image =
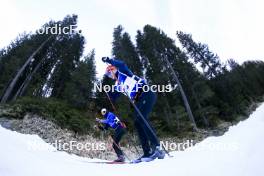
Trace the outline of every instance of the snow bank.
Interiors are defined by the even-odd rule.
[[[163,160],[157,160],[149,163],[112,165],[88,163],[97,160],[84,158],[57,151],[51,146],[44,150],[33,150],[29,146],[29,142],[33,142],[45,143],[42,139],[35,135],[26,135],[11,131],[0,127],[0,176],[74,176],[120,176],[130,176],[151,175],[155,176],[168,175],[174,175],[217,176],[228,175],[232,176],[236,175],[245,176],[260,176],[264,175],[264,170],[263,166],[264,160],[264,141],[264,103],[246,120],[230,128],[228,132],[224,135],[220,137],[210,137],[193,147],[188,149],[183,152],[172,152],[173,158],[167,158]]]

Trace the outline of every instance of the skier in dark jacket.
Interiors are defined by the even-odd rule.
[[[124,154],[119,145],[119,143],[121,139],[126,132],[126,127],[124,123],[120,121],[118,117],[114,114],[113,113],[108,111],[104,108],[101,111],[102,116],[103,114],[104,119],[102,119],[96,118],[96,121],[101,124],[104,124],[104,126],[97,126],[102,130],[107,130],[110,126],[110,128],[114,129],[114,134],[112,137],[113,141],[113,145],[112,146],[116,153],[118,158],[113,162],[124,162],[125,160]]]
[[[121,93],[125,94],[128,98],[132,100],[143,116],[143,117],[148,124],[146,124],[139,114],[135,111],[133,116],[134,118],[134,123],[136,128],[138,132],[139,139],[144,153],[141,157],[133,161],[135,163],[143,161],[149,161],[158,158],[163,159],[165,155],[164,151],[160,149],[160,143],[153,129],[148,120],[148,116],[152,109],[156,101],[156,94],[150,90],[148,91],[143,91],[143,86],[147,85],[145,80],[133,74],[124,62],[116,59],[111,59],[107,57],[103,57],[102,60],[104,62],[110,64],[107,68],[105,74],[116,81],[115,86],[115,91],[110,93],[111,100],[114,101],[118,98]],[[151,128],[150,130],[147,125]]]

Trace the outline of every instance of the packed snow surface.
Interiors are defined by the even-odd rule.
[[[0,126],[0,176],[127,176],[138,176],[145,175],[162,176],[166,175],[193,176],[233,176],[237,175],[242,176],[264,176],[264,170],[264,104],[262,104],[247,120],[243,121],[232,127],[222,136],[218,137],[210,137],[206,139],[198,144],[183,151],[176,151],[171,153],[174,157],[161,160],[156,160],[152,162],[135,164],[101,164],[91,163],[91,161],[101,161],[97,159],[89,159],[80,157],[56,150],[51,146],[41,150],[36,150],[29,147],[29,143],[33,141],[40,143],[45,143],[42,139],[35,135],[27,135],[8,130]]]

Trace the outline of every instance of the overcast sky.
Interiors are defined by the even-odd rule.
[[[79,27],[86,39],[85,53],[88,53],[91,49],[95,48],[97,61],[97,71],[102,73],[105,66],[101,62],[100,57],[111,55],[111,45],[113,28],[121,24],[134,40],[136,32],[139,28],[141,31],[144,25],[150,24],[160,28],[172,38],[176,39],[176,31],[180,30],[192,34],[195,40],[208,44],[210,49],[219,55],[223,62],[232,57],[240,63],[246,60],[264,60],[264,22],[264,1],[262,0],[76,0],[72,1],[68,0],[46,0],[42,1],[30,0],[0,0],[0,17],[1,21],[0,36],[0,48],[7,46],[20,33],[34,31],[50,20],[61,20],[68,14],[77,14]]]

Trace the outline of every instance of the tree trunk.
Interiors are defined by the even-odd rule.
[[[180,130],[180,124],[179,117],[176,107],[175,109],[175,113],[177,125],[177,130]]]
[[[172,116],[169,104],[167,100],[165,95],[163,93],[163,97],[166,99],[164,100],[165,104],[164,111],[165,115],[164,116],[167,123],[169,129],[171,129],[172,125],[172,121],[170,120],[172,120]]]
[[[51,35],[50,37],[49,37],[37,48],[27,60],[24,64],[19,70],[16,75],[13,79],[9,85],[2,98],[0,103],[6,103],[8,100],[9,99],[13,97],[10,97],[11,94],[20,76],[21,76],[25,69],[31,61],[33,58],[44,46],[52,37]]]
[[[188,114],[189,118],[191,121],[193,125],[195,131],[199,131],[198,130],[195,120],[193,116],[193,114],[190,107],[188,100],[181,84],[178,78],[178,77],[175,72],[171,64],[166,56],[164,57],[166,62],[169,67],[170,70],[173,75],[173,76],[179,87],[182,97],[182,98],[184,102],[185,107]]]
[[[33,76],[37,71],[41,65],[41,64],[45,59],[45,57],[43,57],[39,62],[37,65],[38,66],[35,66],[34,70],[30,73],[24,81],[23,83],[18,90],[12,100],[13,101],[17,99],[17,97],[18,97],[23,95],[31,80]]]
[[[204,123],[206,126],[207,128],[209,125],[209,123],[207,119],[204,114],[204,113],[201,112],[202,108],[202,107],[198,98],[193,88],[193,86],[191,86],[191,90],[197,105],[201,116],[204,122]]]

